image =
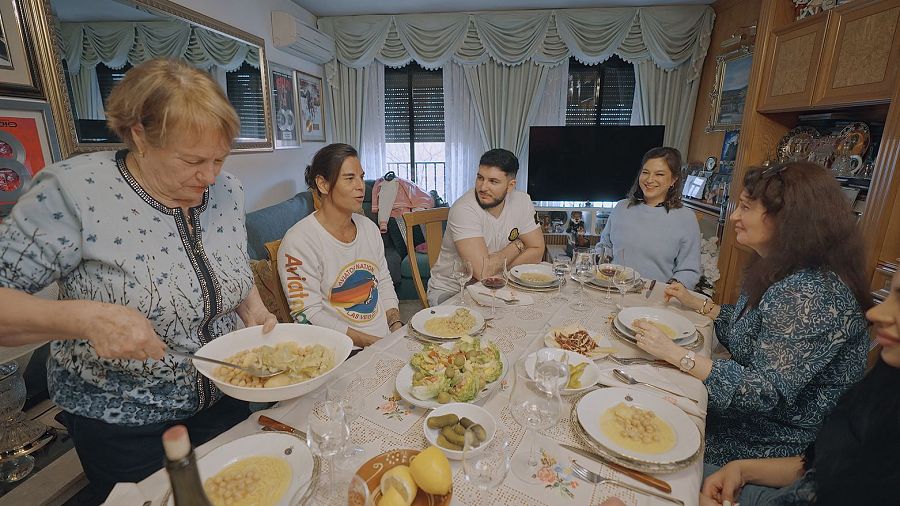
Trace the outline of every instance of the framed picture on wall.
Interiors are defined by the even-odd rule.
[[[29,13],[23,12],[23,4],[18,0],[0,0],[0,95],[31,98],[42,98],[42,89],[30,34],[25,22],[30,22]]]
[[[55,127],[49,105],[42,102],[12,99],[0,99],[0,219],[6,216],[23,193],[35,174],[47,165],[61,159]]]
[[[735,162],[739,139],[739,130],[726,131],[723,140],[723,146],[719,166],[719,173],[731,173]]]
[[[300,147],[299,127],[299,117],[297,105],[298,100],[295,77],[295,71],[283,66],[270,62],[269,67],[271,72],[274,125],[274,149]]]
[[[724,54],[717,57],[716,78],[714,87],[710,93],[711,103],[711,115],[706,130],[706,132],[728,130],[740,128],[749,84],[749,80],[752,64],[753,46],[743,46],[738,49]]]
[[[299,99],[300,133],[302,141],[326,141],[324,111],[323,113],[324,94],[322,78],[310,75],[296,70],[296,86]]]

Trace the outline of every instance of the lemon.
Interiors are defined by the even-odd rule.
[[[382,490],[382,497],[378,500],[377,506],[409,506],[400,493],[396,488],[390,488],[386,490]]]
[[[437,495],[444,495],[450,492],[452,481],[452,476],[450,464],[443,452],[438,448],[434,446],[430,447],[422,451],[411,460],[409,469],[412,476],[419,488],[430,494]]]
[[[381,493],[386,495],[389,490],[396,490],[404,502],[401,504],[408,506],[412,503],[417,493],[418,489],[417,485],[410,472],[410,468],[404,465],[400,465],[393,468],[384,473],[380,482]]]

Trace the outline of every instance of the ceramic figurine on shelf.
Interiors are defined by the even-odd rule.
[[[583,216],[582,211],[572,211],[571,214],[570,220],[567,227],[566,232],[570,234],[574,233],[580,228],[583,235],[585,227],[583,220]]]

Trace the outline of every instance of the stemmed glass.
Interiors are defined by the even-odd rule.
[[[620,309],[625,308],[625,295],[627,291],[634,287],[639,280],[636,272],[633,268],[621,266],[617,268],[613,280],[614,283],[620,293],[621,297]]]
[[[460,258],[454,261],[451,277],[457,281],[460,286],[459,304],[464,305],[464,289],[466,285],[471,279],[473,275],[473,268],[471,262],[470,262]]]
[[[567,301],[567,299],[561,295],[561,288],[563,284],[563,281],[570,272],[571,268],[570,260],[566,257],[555,257],[553,263],[553,269],[558,281],[558,285],[557,298],[562,301]]]
[[[604,284],[606,288],[605,296],[601,301],[605,304],[612,304],[611,292],[612,284],[612,280],[616,273],[616,267],[611,263],[613,258],[613,251],[611,245],[602,244],[598,244],[595,251],[596,251],[598,260],[598,271],[605,276]]]
[[[313,453],[326,460],[329,471],[327,477],[322,479],[321,485],[317,487],[316,494],[325,497],[332,497],[336,492],[336,483],[334,477],[334,457],[343,450],[349,437],[349,427],[346,421],[344,410],[339,403],[326,401],[323,405],[321,418],[314,409],[308,416],[307,439],[307,444]]]
[[[562,403],[560,396],[559,377],[554,375],[553,370],[559,371],[558,367],[536,369],[533,377],[527,373],[526,358],[522,357],[514,365],[514,383],[509,401],[509,408],[513,417],[526,431],[526,439],[530,441],[530,450],[527,457],[513,457],[511,466],[514,474],[526,483],[541,483],[537,478],[540,460],[535,451],[536,432],[552,427],[557,423],[561,415]]]
[[[355,372],[350,372],[328,384],[326,388],[326,403],[334,403],[343,410],[345,423],[349,429],[350,425],[359,417],[365,406],[365,391],[362,387],[363,381],[359,374]],[[340,474],[338,481],[342,484],[347,480],[348,476],[362,464],[361,458],[364,454],[365,450],[357,445],[348,437],[343,448],[336,454],[335,467]]]
[[[498,426],[490,442],[474,447],[474,432],[466,431],[463,453],[463,466],[465,479],[479,490],[478,504],[489,504],[488,500],[490,496],[489,492],[497,488],[504,480],[507,475],[511,465],[511,455],[512,451],[508,436],[503,427]],[[482,494],[488,496],[483,498]]]
[[[492,299],[491,308],[491,318],[494,318],[496,313],[496,290],[503,288],[507,284],[508,275],[506,259],[502,257],[489,257],[484,258],[481,280],[483,286],[491,290]]]
[[[589,251],[578,251],[574,253],[573,264],[573,278],[580,283],[581,289],[579,293],[578,301],[570,306],[573,310],[580,311],[585,311],[591,308],[584,303],[585,295],[584,283],[589,281],[594,278],[596,266],[594,262],[594,255]]]

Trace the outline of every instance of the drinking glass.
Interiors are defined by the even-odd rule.
[[[334,458],[344,447],[349,437],[349,427],[346,422],[344,410],[339,403],[326,401],[323,405],[321,417],[314,410],[308,415],[307,444],[313,453],[324,459],[328,468],[327,478],[323,473],[319,486],[316,491],[316,495],[324,497],[332,497],[336,492],[334,473]]]
[[[503,288],[507,284],[508,275],[506,259],[501,257],[489,257],[484,259],[481,279],[482,285],[491,290],[492,299],[491,300],[491,318],[494,318],[496,313],[496,290]]]
[[[498,487],[504,480],[510,470],[512,449],[507,434],[503,427],[498,426],[490,442],[474,447],[474,432],[466,431],[463,453],[463,468],[466,481],[479,490],[477,504],[489,504],[490,492]]]
[[[596,266],[594,262],[594,255],[589,251],[575,251],[573,261],[573,278],[580,283],[581,289],[579,293],[578,301],[569,307],[577,311],[585,311],[591,308],[584,302],[585,294],[584,283],[594,279]]]
[[[354,475],[350,482],[347,493],[347,506],[374,506],[373,500],[369,492],[367,482],[357,475]]]
[[[609,279],[609,281],[604,281],[605,289],[605,297],[600,301],[605,304],[612,304],[611,291],[612,287],[611,279],[615,274],[616,270],[614,265],[611,263],[613,259],[613,250],[611,246],[606,244],[598,244],[595,250],[597,254],[598,266],[598,271]]]
[[[619,291],[621,296],[620,308],[625,308],[625,294],[640,280],[636,272],[633,268],[623,266],[618,268],[613,278],[614,283]]]
[[[558,281],[558,285],[557,298],[564,302],[569,300],[561,295],[561,289],[564,279],[567,277],[571,270],[570,259],[567,257],[556,257],[553,262],[553,269]]]
[[[328,384],[326,388],[326,401],[337,405],[343,410],[345,422],[349,430],[350,425],[359,417],[365,406],[365,391],[363,387],[363,380],[357,372],[350,372]],[[335,455],[334,466],[338,474],[337,485],[343,485],[350,476],[362,463],[362,458],[365,452],[363,448],[358,446],[348,437],[343,448]]]
[[[451,277],[456,280],[460,287],[459,305],[464,305],[464,289],[466,285],[471,279],[473,275],[473,268],[471,262],[464,260],[460,258],[454,261]]]
[[[531,446],[527,456],[513,457],[511,464],[512,472],[520,479],[527,483],[542,483],[537,477],[540,461],[535,451],[535,441],[537,432],[554,426],[560,419],[562,404],[558,383],[559,378],[548,376],[549,372],[536,374],[534,378],[528,374],[526,367],[526,359],[523,355],[514,365],[514,383],[509,400],[509,409],[516,422],[526,429],[526,439],[530,441]]]

